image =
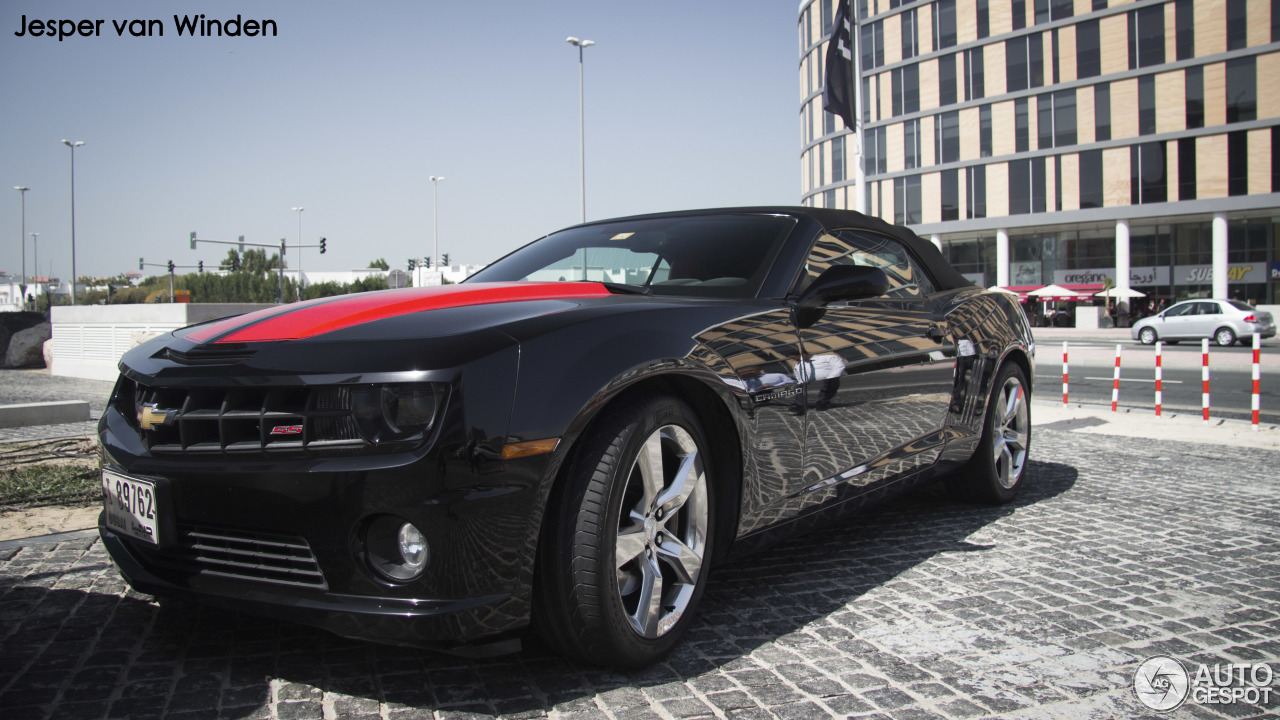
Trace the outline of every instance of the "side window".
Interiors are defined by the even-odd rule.
[[[1221,314],[1221,311],[1217,303],[1213,302],[1202,302],[1197,304],[1200,306],[1199,314],[1204,315],[1214,315]]]
[[[830,266],[844,264],[877,267],[884,271],[891,287],[884,297],[897,298],[920,298],[934,293],[932,282],[902,244],[893,239],[862,231],[842,230],[820,236],[809,251],[805,266],[806,276],[802,278],[799,289],[803,289]]]
[[[1176,305],[1170,308],[1166,313],[1166,317],[1177,317],[1179,316],[1195,314],[1194,308],[1196,304],[1192,303],[1187,303],[1182,305]]]

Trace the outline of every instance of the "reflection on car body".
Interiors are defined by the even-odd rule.
[[[688,628],[714,564],[934,478],[964,497],[1002,503],[1022,486],[1029,448],[1033,343],[1017,302],[972,286],[915,234],[856,213],[802,208],[741,208],[660,214],[589,223],[549,235],[506,256],[460,285],[348,296],[285,306],[180,330],[129,351],[100,428],[105,473],[155,489],[155,538],[103,516],[103,542],[125,577],[136,589],[316,624],[341,635],[476,654],[512,651],[530,626],[566,655],[608,664],[638,667],[664,656]]]

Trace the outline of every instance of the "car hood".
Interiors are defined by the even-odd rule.
[[[122,358],[122,370],[136,379],[170,382],[197,379],[207,383],[230,377],[248,378],[383,373],[455,367],[558,328],[585,323],[604,323],[585,333],[591,338],[616,328],[620,314],[661,313],[665,319],[648,332],[680,335],[687,344],[695,329],[711,326],[743,311],[738,301],[659,297],[611,292],[604,284],[592,282],[518,283],[479,283],[365,293],[280,306],[177,330],[132,349]]]

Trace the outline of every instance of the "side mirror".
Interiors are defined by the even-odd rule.
[[[800,307],[811,308],[818,308],[835,301],[852,300],[877,297],[886,293],[891,285],[882,269],[867,266],[851,265],[833,265],[820,274],[800,296],[797,303]]]

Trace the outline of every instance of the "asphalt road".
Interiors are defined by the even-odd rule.
[[[1121,377],[1118,405],[1124,407],[1154,410],[1155,348],[1131,341],[1111,338],[1086,338],[1069,340],[1069,395],[1071,401],[1110,406],[1111,402],[1116,346],[1121,346]],[[1211,417],[1247,420],[1251,418],[1252,388],[1252,349],[1238,346],[1222,348],[1210,344],[1210,395]],[[1162,399],[1164,411],[1200,414],[1202,409],[1202,353],[1199,343],[1180,343],[1174,346],[1162,345]],[[1260,373],[1260,423],[1280,424],[1280,344],[1271,339],[1262,346]],[[1038,341],[1035,391],[1041,399],[1062,396],[1062,341],[1042,341]]]

